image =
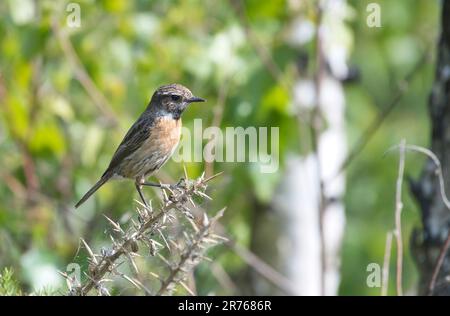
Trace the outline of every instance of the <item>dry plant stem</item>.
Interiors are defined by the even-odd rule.
[[[435,154],[430,150],[429,149],[414,145],[408,145],[407,144],[406,149],[422,153],[429,157],[429,158],[433,160],[433,161],[436,166],[436,175],[438,178],[440,190],[441,197],[444,204],[445,204],[446,208],[450,210],[450,202],[445,192],[445,188],[442,168],[441,164],[439,160]]]
[[[391,253],[392,243],[393,234],[392,232],[388,232],[386,236],[386,241],[384,257],[383,264],[382,277],[382,281],[381,296],[387,296],[389,283],[389,269]]]
[[[396,186],[396,192],[395,215],[395,233],[397,244],[397,251],[396,274],[396,287],[398,296],[403,296],[402,285],[402,277],[403,255],[403,244],[402,240],[401,219],[401,213],[403,208],[402,197],[402,186],[404,174],[405,164],[405,149],[406,143],[404,139],[400,142],[400,149],[399,147],[400,155],[399,161],[398,176]]]

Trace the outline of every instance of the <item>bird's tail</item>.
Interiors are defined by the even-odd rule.
[[[77,208],[81,205],[93,194],[104,184],[108,181],[110,177],[108,176],[103,176],[89,191],[85,194],[75,206],[75,208]]]

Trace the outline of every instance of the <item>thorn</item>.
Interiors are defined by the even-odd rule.
[[[159,247],[162,248],[164,247],[163,244],[160,243],[155,240],[152,239],[151,241]]]
[[[211,201],[213,200],[213,199],[204,193],[200,191],[199,191],[197,192],[196,193],[196,194],[205,198]]]
[[[169,240],[169,241],[175,249],[179,250],[180,248],[180,246],[174,241],[170,239]]]
[[[203,220],[202,224],[204,227],[208,226],[210,222],[208,217],[205,211],[203,214]]]
[[[187,233],[186,231],[183,231],[183,234],[186,240],[189,244],[192,244],[191,238]]]
[[[162,190],[162,192],[164,196],[163,195],[163,199],[165,202],[169,201],[168,195],[167,194],[165,190]]]
[[[214,261],[213,259],[206,256],[202,256],[200,257],[202,261],[203,260],[213,263],[211,262],[215,262]]]
[[[186,170],[186,166],[187,165],[183,164],[184,174],[185,179],[188,180],[189,179],[188,177],[187,168]]]
[[[196,207],[196,206],[194,202],[190,196],[188,196],[188,199],[191,204],[195,209]]]
[[[59,270],[57,270],[57,273],[61,275],[63,277],[67,279],[69,279],[69,276],[66,274],[68,273],[62,272]]]
[[[133,200],[140,206],[144,208],[146,208],[146,205],[139,200],[135,199]]]
[[[124,233],[124,232],[118,223],[115,222],[107,216],[103,214],[103,215],[114,228],[117,232],[119,232]]]
[[[213,217],[212,222],[217,222],[222,216],[223,218],[223,215],[226,209],[226,207],[222,208],[222,209],[218,211],[218,213]]]
[[[201,239],[203,240],[202,241],[207,243],[216,244],[219,242],[217,240],[206,237],[205,237]]]
[[[172,266],[168,260],[160,254],[159,253],[157,254],[160,259],[171,269],[172,269]]]
[[[154,277],[158,279],[159,281],[163,281],[163,280],[159,275],[155,273],[150,271],[149,274]]]
[[[168,247],[169,252],[173,252],[172,251],[169,244],[168,243],[164,235],[160,229],[158,229],[158,231],[162,239],[166,245],[167,249]]]
[[[127,280],[137,288],[139,289],[143,289],[142,288],[137,282],[126,275],[125,274],[121,274],[122,277]]]
[[[111,235],[109,235],[110,238],[112,242],[114,247],[118,246],[117,245],[117,244],[113,236]]]
[[[220,171],[222,172],[216,173],[217,174],[211,176],[208,178],[203,180],[204,183],[208,182],[217,177],[221,176],[224,172],[225,171]]]
[[[199,231],[199,229],[195,222],[190,218],[188,218],[188,220],[191,225],[197,234]]]
[[[195,296],[194,292],[182,281],[179,281],[179,283],[191,296]]]
[[[216,234],[212,233],[214,234],[209,235],[213,238],[219,239],[225,242],[228,242],[229,240],[229,239],[223,236]]]
[[[81,239],[80,237],[80,239],[82,242],[84,246],[88,252],[94,264],[98,264],[97,260],[93,252],[89,246],[82,237]]]
[[[137,276],[139,273],[138,267],[137,266],[133,259],[129,253],[126,253],[127,256],[130,261],[134,271]]]

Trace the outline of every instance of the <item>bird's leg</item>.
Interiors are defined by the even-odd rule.
[[[138,192],[141,199],[146,207],[148,207],[148,205],[141,190],[141,188],[143,184],[144,183],[137,181],[139,180],[136,180],[135,185],[136,189]]]

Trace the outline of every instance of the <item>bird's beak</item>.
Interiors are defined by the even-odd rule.
[[[205,102],[206,100],[202,98],[198,97],[195,97],[195,96],[187,100],[188,103],[199,102]]]

